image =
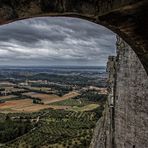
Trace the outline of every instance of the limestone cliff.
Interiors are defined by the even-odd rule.
[[[103,116],[98,123],[93,139],[91,143],[91,148],[147,148],[148,146],[148,88],[148,77],[142,65],[137,56],[128,44],[121,39],[122,38],[117,37],[117,57],[109,57],[107,66],[107,70],[109,74],[108,83],[109,81],[109,91],[108,100],[105,111]]]

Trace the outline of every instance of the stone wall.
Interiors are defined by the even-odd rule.
[[[116,70],[117,76],[116,80],[115,101],[115,142],[116,148],[147,148],[148,146],[148,77],[141,63],[134,52],[129,46],[128,44],[124,42],[121,38],[117,37],[117,66]]]
[[[147,148],[148,146],[148,88],[148,76],[141,63],[137,56],[127,43],[122,40],[121,38],[117,37],[117,57],[112,57],[110,56],[107,64],[108,78],[109,87],[108,89],[109,93],[108,96],[108,100],[103,116],[98,123],[95,132],[93,139],[90,146],[92,148]]]

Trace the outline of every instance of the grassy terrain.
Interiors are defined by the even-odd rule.
[[[71,110],[79,112],[77,111],[81,112],[80,111],[82,112],[85,111],[89,111],[95,109],[99,107],[99,104],[90,104],[82,107],[78,107],[76,106],[71,109]]]
[[[81,107],[86,105],[90,103],[91,102],[87,102],[81,99],[67,99],[69,100],[65,100],[57,102],[52,103],[49,105],[58,105],[61,106],[59,105],[64,106],[74,106]]]

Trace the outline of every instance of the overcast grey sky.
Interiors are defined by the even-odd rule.
[[[116,39],[115,34],[106,28],[88,21],[75,18],[49,17],[45,17],[43,18],[36,18],[25,20],[18,21],[7,25],[0,26],[0,65],[17,65],[21,66],[21,65],[25,66],[32,65],[39,66],[43,65],[45,66],[58,65],[56,66],[63,65],[68,65],[91,66],[95,66],[106,65],[107,59],[109,55],[115,55],[115,45]]]

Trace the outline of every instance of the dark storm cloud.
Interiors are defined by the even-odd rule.
[[[48,18],[37,18],[25,20],[20,21],[5,25],[0,27],[0,64],[13,65],[17,64],[24,65],[22,64],[31,65],[44,65],[42,64],[49,65],[68,65],[105,65],[108,55],[113,55],[115,52],[115,36],[112,32],[105,28],[96,24],[83,20],[79,19],[69,18],[52,18],[46,17]]]

